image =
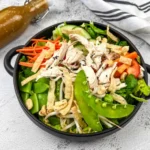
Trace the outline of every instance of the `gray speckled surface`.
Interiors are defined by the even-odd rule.
[[[8,75],[3,66],[3,61],[4,57],[8,50],[18,45],[24,44],[29,38],[42,29],[48,26],[58,22],[69,20],[74,20],[81,19],[101,22],[103,21],[93,14],[78,0],[55,0],[51,8],[49,13],[44,20],[34,25],[30,25],[26,31],[17,39],[8,45],[4,48],[0,50],[0,121],[0,150],[49,150],[71,150],[99,150],[97,149],[106,150],[150,150],[150,102],[143,104],[140,110],[131,122],[124,128],[118,132],[102,139],[96,139],[95,141],[83,142],[75,142],[59,138],[51,135],[40,129],[28,119],[28,118],[22,110],[14,93],[12,77]],[[150,46],[143,41],[124,32],[140,51],[146,62],[148,63],[150,59]],[[0,0],[1,7],[7,6],[13,3],[18,4],[15,0]],[[21,1],[18,0],[20,4]],[[150,79],[149,82],[150,85]]]

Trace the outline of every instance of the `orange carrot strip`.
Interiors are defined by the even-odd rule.
[[[52,40],[39,39],[31,39],[31,41],[40,42],[47,42]]]
[[[25,55],[34,56],[37,54],[31,53],[19,52]]]
[[[26,57],[29,59],[33,59],[33,57],[29,56]]]
[[[40,54],[38,54],[36,55],[29,60],[29,62],[35,62],[35,61],[38,57]]]
[[[19,62],[19,65],[28,67],[32,67],[33,65],[33,63],[25,62]]]

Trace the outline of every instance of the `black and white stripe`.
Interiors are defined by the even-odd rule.
[[[141,11],[143,11],[144,13],[148,13],[146,12],[150,11],[150,2],[145,3],[141,5],[136,5],[138,4],[127,1],[115,0],[114,0],[103,0],[106,2],[114,3],[118,4],[116,3],[124,5],[129,5],[134,6]]]
[[[105,12],[103,11],[104,12],[100,11],[96,10],[92,10],[93,12],[104,20],[107,21],[119,21],[132,17],[134,17],[134,15],[132,15],[126,12],[124,12],[119,9],[112,9],[114,10],[106,11]]]

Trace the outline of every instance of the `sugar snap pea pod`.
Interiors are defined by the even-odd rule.
[[[38,112],[39,110],[39,104],[37,96],[35,93],[33,93],[30,98],[32,100],[33,104],[33,106],[31,110],[29,111],[33,114],[34,114]]]
[[[104,102],[100,99],[99,99],[95,96],[85,92],[83,92],[84,96],[84,101],[95,111],[99,114],[105,117],[110,118],[121,118],[126,117],[130,115],[134,109],[134,105],[126,104],[128,105],[117,104],[113,104],[105,102]]]
[[[109,103],[113,103],[113,99],[112,95],[108,94],[106,94],[104,98],[104,101]]]
[[[62,82],[62,79],[59,79],[56,83],[55,96],[56,94],[56,100],[59,100],[60,92],[60,86]]]
[[[96,38],[96,34],[95,33],[92,29],[91,27],[87,27],[86,31],[87,29],[87,31],[94,40]]]
[[[39,110],[41,110],[42,106],[45,105],[46,107],[47,101],[48,93],[46,92],[44,93],[37,94],[37,96],[39,104]]]
[[[49,89],[49,85],[46,84],[41,82],[36,82],[38,83],[34,83],[33,86],[33,91],[36,93],[42,93],[48,90]]]
[[[49,85],[49,80],[51,79],[43,77],[39,79],[38,79],[37,83],[45,83],[45,84]]]
[[[83,91],[86,91],[88,88],[88,86],[83,83],[87,81],[86,78],[84,71],[80,71],[77,75],[74,86],[76,87],[74,87],[75,93],[75,97],[78,105],[80,109],[82,115],[85,121],[88,125],[90,127],[95,131],[102,131],[103,129],[102,125],[101,125],[99,120],[98,115],[92,108],[88,106],[86,102],[83,100],[84,96]]]
[[[106,30],[102,30],[102,29],[96,27],[93,23],[92,21],[89,25],[93,30],[95,32],[99,34],[106,35]]]
[[[19,90],[26,93],[30,93],[32,86],[32,82],[30,82],[23,86],[21,85],[21,81],[22,81],[26,78],[24,77],[23,76],[20,72],[19,74],[19,81],[18,86],[19,84]]]
[[[26,102],[26,101],[29,97],[29,93],[21,92],[20,95],[21,93],[21,97],[24,103]]]
[[[24,76],[27,77],[28,77],[34,74],[31,70],[31,68],[27,68],[23,69]]]

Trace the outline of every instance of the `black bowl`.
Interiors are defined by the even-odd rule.
[[[58,136],[62,138],[66,138],[72,140],[84,141],[87,140],[93,140],[95,139],[104,137],[116,132],[117,130],[118,132],[119,128],[115,127],[109,129],[103,130],[105,131],[100,132],[85,134],[79,134],[69,133],[57,130],[53,128],[46,125],[42,122],[34,115],[31,114],[26,107],[23,102],[20,95],[19,88],[17,83],[19,67],[18,63],[20,58],[23,55],[19,54],[16,60],[14,68],[12,67],[10,63],[13,56],[17,54],[16,51],[16,50],[25,46],[29,46],[31,44],[30,39],[25,45],[16,47],[10,50],[6,55],[4,60],[4,64],[5,68],[9,74],[13,76],[13,80],[15,91],[16,94],[19,102],[22,108],[28,117],[38,126],[49,133]],[[141,55],[137,49],[131,41],[126,37],[118,31],[112,28],[109,30],[122,40],[126,40],[128,43],[130,47],[130,52],[135,51],[136,51],[141,58],[141,64],[145,70],[144,74],[144,78],[147,83],[148,79],[147,70],[149,73],[150,69],[150,66],[144,63],[144,61]],[[32,37],[33,38],[39,38],[44,37],[48,38],[52,35],[52,31],[61,23],[57,23],[59,24],[52,25],[41,31]],[[119,126],[123,127],[128,123],[131,121],[131,120],[135,115],[141,106],[143,104],[140,102],[138,102],[134,110],[131,115],[126,118],[120,122]],[[87,23],[90,21],[69,21],[65,23],[71,24],[80,25],[84,22]],[[95,26],[99,27],[102,29],[106,29],[106,25],[99,23],[94,22]]]

